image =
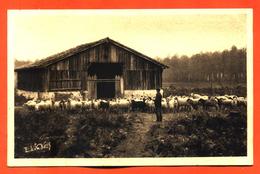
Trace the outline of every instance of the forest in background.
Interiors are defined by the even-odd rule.
[[[157,58],[157,60],[169,66],[169,68],[164,70],[163,75],[163,82],[169,82],[167,83],[176,82],[200,82],[219,83],[223,84],[232,83],[246,83],[246,58],[247,52],[245,48],[238,49],[236,46],[232,46],[232,48],[228,50],[212,52],[201,53],[190,56],[191,57],[185,56],[178,56],[176,55],[171,57],[161,58]]]

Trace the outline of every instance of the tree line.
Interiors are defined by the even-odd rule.
[[[236,46],[232,46],[232,48],[228,50],[212,52],[201,53],[190,56],[191,57],[185,56],[180,56],[180,57],[176,55],[171,57],[167,57],[163,59],[158,58],[159,61],[169,66],[169,68],[164,70],[163,75],[163,81],[166,82],[216,82],[223,83],[227,82],[236,83],[246,83],[246,58],[247,52],[245,48],[238,49]]]
[[[32,63],[34,62],[28,60],[28,61],[19,60],[15,59],[15,68],[23,66],[28,65]]]

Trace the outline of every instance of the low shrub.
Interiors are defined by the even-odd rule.
[[[15,157],[20,158],[29,157],[31,158],[60,157],[64,158],[69,157],[103,157],[110,153],[112,149],[118,145],[126,136],[128,131],[131,127],[131,117],[121,114],[112,114],[107,112],[95,111],[90,111],[82,113],[58,112],[34,112],[26,110],[17,110],[15,113]],[[49,150],[36,151],[27,153],[25,151],[25,147],[29,147],[33,145],[33,143],[39,143],[42,142],[51,142],[51,149]]]
[[[161,128],[161,127],[157,125],[153,126],[149,133],[152,140],[146,145],[147,150],[152,150],[155,156],[173,157],[184,156],[245,156],[247,150],[246,141],[247,137],[246,135],[247,131],[246,126],[246,115],[243,113],[239,113],[233,114],[231,111],[228,115],[222,114],[214,114],[206,112],[197,112],[189,116],[189,117],[169,122],[165,128]],[[154,132],[160,132],[160,134],[156,133]]]

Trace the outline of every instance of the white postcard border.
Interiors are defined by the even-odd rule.
[[[21,159],[19,158],[14,158],[14,71],[14,60],[12,54],[12,45],[9,44],[13,36],[8,33],[8,41],[7,45],[8,53],[8,98],[7,105],[8,113],[7,118],[8,125],[7,152],[7,160],[8,166],[187,166],[230,165],[253,165],[253,9],[246,8],[248,9],[163,9],[151,10],[153,9],[145,10],[8,10],[8,17],[13,13],[18,13],[22,11],[27,11],[28,15],[35,13],[43,13],[47,12],[51,14],[59,12],[60,13],[95,13],[99,14],[106,13],[112,13],[115,11],[120,12],[124,14],[128,12],[133,14],[133,12],[155,14],[163,14],[169,12],[169,11],[178,14],[247,14],[247,93],[248,97],[247,114],[247,157],[184,157],[144,158],[40,158],[42,159],[34,158]],[[8,19],[8,32],[12,29],[10,21]]]

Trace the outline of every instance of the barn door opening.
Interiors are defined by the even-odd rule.
[[[89,78],[88,83],[92,83],[97,84],[91,87],[95,89],[88,89],[88,90],[90,94],[93,98],[114,98],[122,95],[118,93],[121,93],[120,78],[122,75],[123,69],[123,65],[120,63],[91,63],[87,70],[88,70],[88,75],[96,77],[96,78],[92,80],[90,79]]]
[[[115,96],[115,82],[98,82],[97,85],[97,98],[105,98],[103,99],[110,98],[114,98]]]

